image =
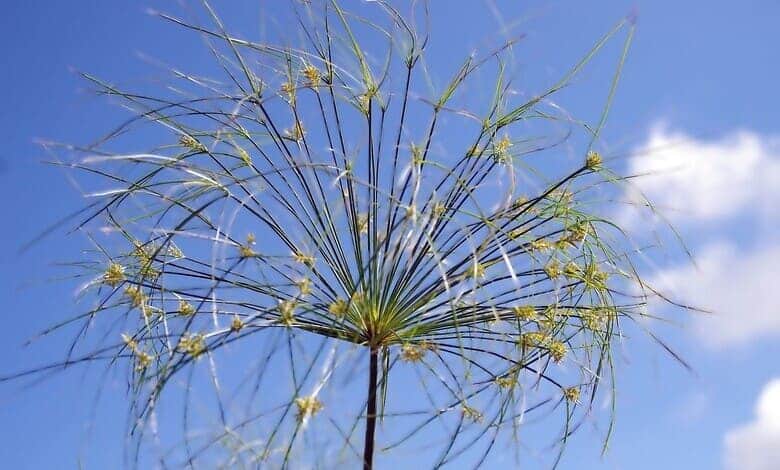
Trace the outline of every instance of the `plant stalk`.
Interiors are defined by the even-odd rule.
[[[366,423],[364,442],[363,465],[363,470],[371,470],[373,467],[373,458],[375,437],[377,398],[378,366],[378,348],[370,347],[370,358],[368,388]]]

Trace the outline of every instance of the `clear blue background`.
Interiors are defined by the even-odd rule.
[[[86,143],[110,128],[123,114],[92,95],[73,68],[125,84],[146,83],[162,72],[139,58],[139,53],[196,70],[202,44],[192,36],[144,13],[147,6],[180,12],[173,2],[35,1],[4,2],[0,24],[2,58],[0,124],[0,199],[3,203],[0,261],[0,292],[3,326],[0,330],[0,374],[59,358],[65,343],[55,338],[23,349],[21,343],[55,320],[76,313],[72,300],[74,283],[53,280],[63,272],[51,263],[77,258],[83,240],[58,231],[22,254],[18,250],[63,215],[81,207],[83,201],[63,170],[40,163],[51,157],[34,140],[39,139]],[[712,137],[743,127],[766,135],[780,132],[777,116],[780,30],[780,3],[772,0],[734,1],[676,1],[522,2],[495,1],[504,22],[523,21],[514,31],[528,33],[528,39],[516,56],[523,66],[553,81],[616,21],[634,9],[639,13],[638,31],[604,138],[627,149],[642,142],[650,125],[662,118],[695,136]],[[764,358],[777,358],[780,347],[769,342],[734,352],[704,351],[683,331],[668,329],[663,332],[696,369],[696,376],[686,372],[646,340],[630,341],[619,363],[617,429],[605,459],[599,456],[598,436],[586,427],[570,446],[561,468],[719,468],[723,432],[750,418],[756,393],[780,368]],[[122,462],[124,416],[112,418],[124,410],[124,388],[108,387],[97,416],[101,433],[88,434],[99,366],[85,374],[80,368],[54,377],[38,386],[22,388],[15,384],[0,384],[0,466],[13,469],[76,468],[80,454],[88,456],[88,468],[113,468]],[[441,60],[455,62],[466,52],[481,45],[497,25],[485,2],[432,1],[434,41],[448,41]],[[259,17],[256,2],[214,1],[226,22],[250,33]],[[603,96],[566,94],[566,107],[582,117],[595,119]],[[711,396],[706,413],[687,413],[699,391]],[[698,234],[687,234],[695,249]]]

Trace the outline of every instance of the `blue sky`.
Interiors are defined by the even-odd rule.
[[[515,55],[529,87],[554,81],[609,27],[632,10],[639,13],[638,29],[603,139],[608,154],[621,155],[627,171],[661,170],[658,175],[638,184],[651,198],[670,208],[669,215],[697,256],[698,271],[675,252],[658,259],[658,271],[646,273],[680,297],[717,310],[713,318],[669,312],[683,327],[654,325],[694,367],[695,374],[687,373],[646,338],[631,338],[619,349],[617,427],[605,458],[599,455],[599,435],[586,427],[571,444],[561,468],[653,469],[658,468],[724,468],[765,469],[780,443],[780,386],[771,386],[780,373],[776,358],[780,352],[780,316],[771,304],[771,280],[780,277],[780,213],[780,130],[777,118],[780,31],[776,26],[780,4],[771,0],[670,2],[663,0],[583,2],[516,2],[495,0],[494,7],[504,23],[528,35]],[[74,313],[74,283],[53,280],[63,273],[52,263],[75,258],[84,240],[58,231],[22,254],[18,250],[60,217],[81,207],[83,200],[65,171],[40,163],[49,157],[35,141],[39,139],[85,143],[111,128],[124,114],[89,93],[73,68],[125,84],[145,86],[163,72],[141,59],[140,54],[195,70],[203,58],[201,41],[145,14],[146,7],[177,11],[169,2],[15,2],[5,5],[0,31],[5,67],[0,79],[3,106],[0,113],[4,144],[0,149],[0,196],[6,201],[0,271],[0,295],[5,301],[6,326],[0,333],[0,374],[55,359],[66,344],[56,337],[23,349],[20,344],[54,321]],[[105,468],[122,461],[125,389],[109,386],[96,414],[101,432],[88,434],[100,367],[64,373],[31,388],[0,384],[0,458],[8,468],[75,468],[82,454],[90,468]],[[490,35],[501,30],[488,2],[432,2],[432,30],[441,64],[457,64],[463,54],[496,39]],[[576,92],[577,87],[591,89],[606,75],[598,69],[612,67],[620,44],[614,43],[560,100],[572,114],[594,121],[604,96]],[[255,2],[213,2],[228,23],[251,35],[258,17]],[[625,223],[639,231],[656,222],[626,218]]]

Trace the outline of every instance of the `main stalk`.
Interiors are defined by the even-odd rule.
[[[378,364],[378,348],[370,347],[370,358],[368,388],[366,423],[364,442],[363,465],[363,470],[371,470],[373,467],[373,458],[375,439],[376,416],[377,400]]]

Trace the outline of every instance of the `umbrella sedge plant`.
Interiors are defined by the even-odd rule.
[[[633,266],[634,251],[620,227],[606,217],[603,203],[626,183],[599,153],[599,138],[633,34],[632,20],[621,21],[557,81],[529,97],[517,92],[510,73],[516,41],[467,56],[455,70],[431,72],[427,5],[411,3],[409,12],[398,11],[391,2],[369,2],[347,12],[337,1],[289,2],[285,30],[297,41],[259,42],[231,34],[213,8],[204,1],[201,23],[158,12],[159,17],[201,38],[220,76],[206,78],[182,66],[169,69],[173,85],[136,93],[85,73],[92,86],[131,112],[132,117],[92,146],[66,148],[80,156],[67,164],[94,187],[76,225],[90,240],[85,259],[73,264],[84,281],[79,298],[95,302],[81,316],[65,320],[46,333],[68,327],[78,330],[67,360],[39,371],[59,369],[80,362],[99,362],[128,374],[133,459],[142,463],[145,449],[156,447],[160,464],[291,467],[351,465],[366,468],[426,449],[415,461],[434,468],[462,461],[478,467],[499,451],[520,454],[525,446],[555,444],[551,464],[556,464],[571,434],[592,414],[599,392],[613,390],[613,348],[624,324],[644,315],[650,291]],[[595,124],[575,120],[552,101],[611,39],[624,40],[614,73],[604,87],[605,103]],[[549,442],[523,429],[547,424]],[[560,415],[562,428],[550,430],[548,415]],[[181,419],[159,417],[178,404]]]

